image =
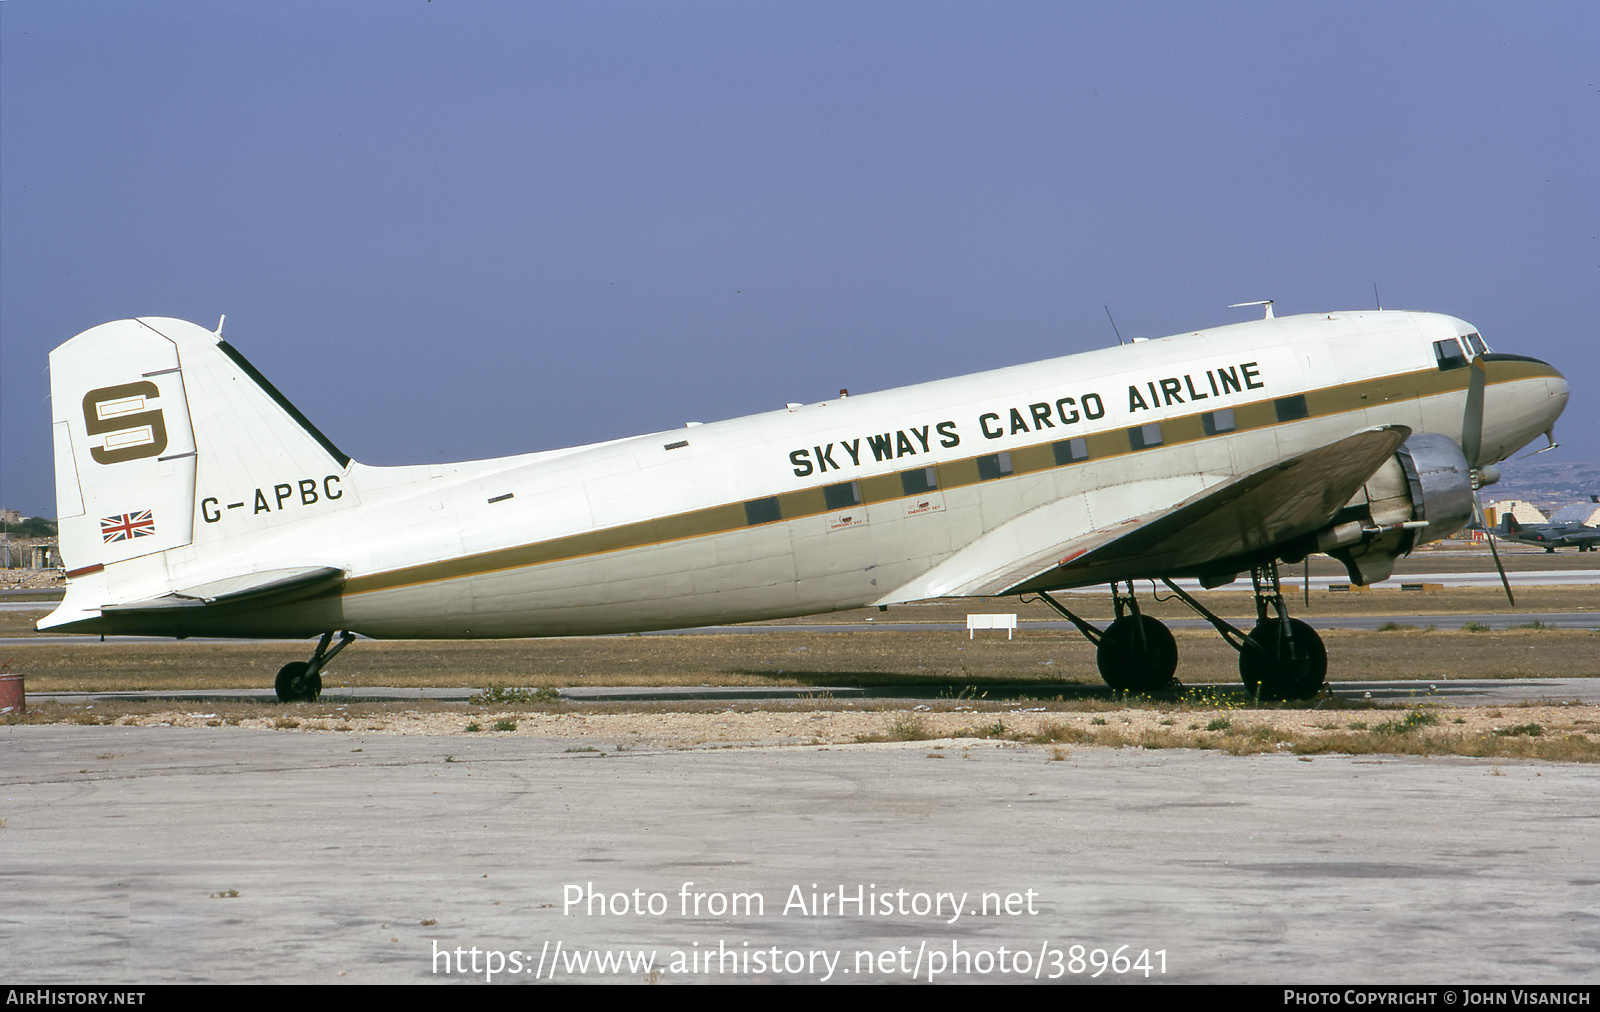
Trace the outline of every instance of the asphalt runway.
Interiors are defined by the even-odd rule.
[[[1599,769],[1572,765],[1449,758],[1230,756],[1209,752],[1075,749],[1056,762],[1049,747],[988,743],[930,758],[933,744],[570,753],[571,740],[394,736],[110,726],[1,726],[0,946],[9,978],[36,983],[383,983],[495,981],[851,982],[1055,980],[1294,983],[1596,983],[1600,942]]]

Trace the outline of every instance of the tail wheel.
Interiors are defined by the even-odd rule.
[[[275,690],[280,703],[304,702],[314,702],[319,698],[322,686],[320,673],[311,672],[309,662],[295,661],[284,665],[279,671],[275,679]]]
[[[1177,647],[1171,632],[1159,621],[1147,615],[1123,615],[1107,627],[1101,635],[1096,654],[1097,668],[1108,686],[1116,690],[1145,692],[1163,690],[1171,687],[1177,664]]]
[[[1263,700],[1293,700],[1310,698],[1319,692],[1325,680],[1327,667],[1326,649],[1318,633],[1302,620],[1289,619],[1290,632],[1286,633],[1283,621],[1270,620],[1257,625],[1249,634],[1239,656],[1240,675],[1245,686],[1253,696]]]

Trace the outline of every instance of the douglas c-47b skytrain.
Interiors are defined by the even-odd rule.
[[[1268,318],[940,381],[609,442],[476,462],[394,467],[363,466],[343,453],[216,332],[172,318],[109,322],[70,339],[50,355],[60,542],[69,580],[66,598],[40,629],[171,636],[320,637],[310,660],[286,664],[275,681],[281,700],[316,699],[322,667],[358,633],[380,638],[490,638],[612,633],[778,618],[951,596],[1038,595],[1096,642],[1098,670],[1112,688],[1153,692],[1172,685],[1178,657],[1172,634],[1138,607],[1133,580],[1163,580],[1238,649],[1244,683],[1262,698],[1306,698],[1323,686],[1327,655],[1315,631],[1286,613],[1276,567],[1319,551],[1340,559],[1358,585],[1388,577],[1397,556],[1466,526],[1493,465],[1552,427],[1569,396],[1563,375],[1539,359],[1490,352],[1472,325],[1448,316],[1387,310],[1273,318]],[[1248,633],[1231,626],[1171,583],[1182,576],[1216,588],[1245,574],[1253,580],[1258,622]],[[1118,617],[1102,630],[1073,615],[1051,591],[1107,583]]]

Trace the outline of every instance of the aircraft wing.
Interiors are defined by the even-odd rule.
[[[1365,430],[1307,452],[1282,459],[1249,474],[1196,490],[1169,479],[1157,479],[1065,497],[1024,514],[978,539],[936,567],[876,602],[883,605],[946,596],[988,596],[1193,572],[1207,564],[1255,553],[1313,532],[1326,525],[1411,433],[1406,426],[1386,426]],[[1119,504],[1166,502],[1161,508],[1135,513]]]
[[[337,586],[345,580],[345,570],[324,566],[307,566],[264,571],[217,580],[145,600],[105,606],[101,611],[121,614],[158,611],[176,608],[224,607],[246,603],[255,606],[283,604]]]

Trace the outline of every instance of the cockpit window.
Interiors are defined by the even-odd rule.
[[[1433,342],[1433,346],[1439,369],[1443,371],[1466,367],[1468,362],[1462,351],[1461,346],[1456,339],[1452,338]]]
[[[1466,335],[1465,339],[1474,356],[1488,353],[1487,346],[1478,333],[1473,332]]]

